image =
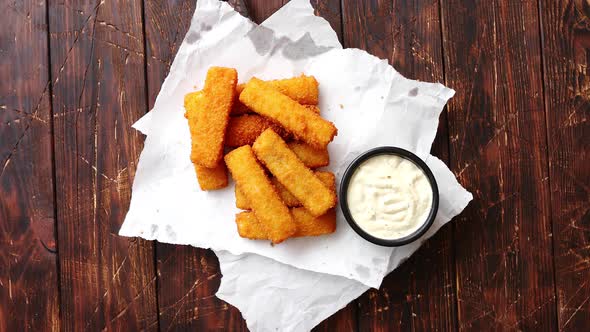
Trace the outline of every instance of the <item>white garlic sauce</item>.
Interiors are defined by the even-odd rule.
[[[428,179],[422,170],[411,161],[400,156],[389,154],[383,154],[372,157],[361,164],[354,172],[349,183],[347,194],[347,202],[352,218],[366,232],[378,238],[387,239],[396,239],[404,237],[413,233],[425,223],[431,210],[433,199],[433,190]]]

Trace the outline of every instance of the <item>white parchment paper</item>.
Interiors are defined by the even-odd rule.
[[[444,163],[429,154],[443,106],[455,92],[439,84],[427,83],[406,79],[386,62],[358,49],[342,49],[327,21],[314,15],[308,0],[293,0],[259,26],[236,13],[225,3],[214,0],[200,0],[191,25],[159,94],[153,110],[135,124],[135,128],[148,135],[140,159],[133,186],[131,206],[120,232],[123,236],[138,236],[159,241],[214,249],[219,257],[223,276],[218,296],[239,308],[251,330],[308,330],[369,288],[379,286],[383,277],[411,255],[423,242],[463,209],[473,197],[464,190]],[[199,189],[190,159],[190,136],[183,108],[183,95],[202,87],[207,69],[212,65],[237,67],[240,81],[245,81],[254,76],[271,79],[306,74],[315,76],[320,83],[320,106],[323,117],[335,123],[340,132],[329,146],[331,163],[328,169],[334,172],[339,180],[348,163],[363,151],[381,145],[399,146],[415,152],[430,166],[438,182],[441,200],[435,225],[419,241],[396,249],[374,246],[353,233],[338,210],[337,232],[333,235],[312,238],[292,239],[273,247],[267,242],[242,239],[237,234],[234,218],[236,211],[233,183],[226,189],[214,192],[204,192]]]

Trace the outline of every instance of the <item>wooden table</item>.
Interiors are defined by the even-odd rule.
[[[407,77],[442,83],[459,91],[442,116],[432,153],[442,158],[475,197],[467,209],[385,280],[380,290],[371,290],[320,325],[317,330],[331,331],[406,330],[485,330],[582,331],[590,327],[590,75],[590,4],[585,0],[394,0],[390,1],[316,0],[314,6],[332,25],[345,47],[358,47],[387,60]],[[129,127],[151,108],[189,24],[195,5],[194,1],[161,0],[45,1],[1,1],[0,52],[0,331],[89,330],[246,330],[239,311],[214,297],[220,278],[217,260],[211,251],[118,237],[117,233],[128,208],[132,183],[144,136]],[[282,0],[247,1],[248,12],[259,23],[281,6]]]

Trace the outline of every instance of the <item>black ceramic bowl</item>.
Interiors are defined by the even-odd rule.
[[[439,196],[438,187],[434,176],[428,166],[417,156],[411,152],[401,148],[384,146],[372,149],[363,153],[359,156],[349,165],[344,174],[339,189],[339,199],[342,210],[345,217],[350,226],[362,237],[368,241],[381,246],[395,247],[404,245],[413,242],[419,238],[430,228],[434,221],[437,213],[439,201]],[[401,238],[393,239],[385,239],[376,237],[363,230],[355,221],[351,215],[348,205],[347,194],[348,188],[351,178],[358,167],[364,162],[372,157],[385,154],[396,155],[412,162],[421,169],[429,180],[433,193],[432,204],[431,209],[426,221],[413,233]]]

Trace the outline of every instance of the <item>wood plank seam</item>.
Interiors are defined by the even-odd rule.
[[[547,80],[545,70],[545,55],[543,51],[545,47],[543,26],[542,7],[541,0],[537,0],[538,16],[539,46],[540,45],[541,76],[542,82],[542,101],[544,112],[546,135],[545,143],[547,148],[546,151],[547,165],[546,165],[549,175],[547,179],[548,188],[552,188],[551,184],[550,167],[550,144],[549,140],[550,138],[548,114],[548,110],[546,96],[546,82]],[[554,300],[556,316],[555,317],[555,326],[559,327],[559,304],[558,293],[556,259],[556,237],[552,237],[552,249],[553,271],[553,281],[555,302]],[[550,201],[548,207],[550,226],[551,233],[554,234],[553,205],[553,201],[550,197],[554,194],[549,189]]]
[[[10,2],[4,8],[7,12],[0,26],[1,52],[0,71],[4,79],[0,86],[0,119],[5,120],[0,125],[0,224],[0,310],[0,330],[30,330],[55,331],[60,329],[59,291],[55,284],[59,281],[55,207],[52,150],[50,144],[52,138],[49,64],[47,54],[49,50],[47,27],[47,3],[43,2]]]
[[[145,0],[140,0],[141,14],[143,52],[144,67],[145,101],[146,108],[145,113],[149,112],[149,107],[150,103],[149,98],[149,87],[148,70],[147,47],[147,39],[145,17],[146,17],[145,8]],[[156,311],[157,331],[161,331],[159,295],[160,289],[160,285],[158,276],[157,253],[157,241],[151,241],[153,253],[154,280],[155,284],[155,299]]]
[[[49,12],[50,10],[48,0],[45,0],[45,15],[47,27],[46,32],[47,54],[48,87],[49,91],[50,120],[51,144],[52,182],[53,180],[53,211],[55,220],[54,224],[56,255],[57,283],[58,296],[57,300],[59,309],[60,326],[63,320],[61,306],[61,270],[59,252],[59,237],[57,195],[57,176],[56,167],[55,144],[54,110],[53,105],[53,81],[51,67],[52,60],[51,57],[51,44],[49,20]]]

